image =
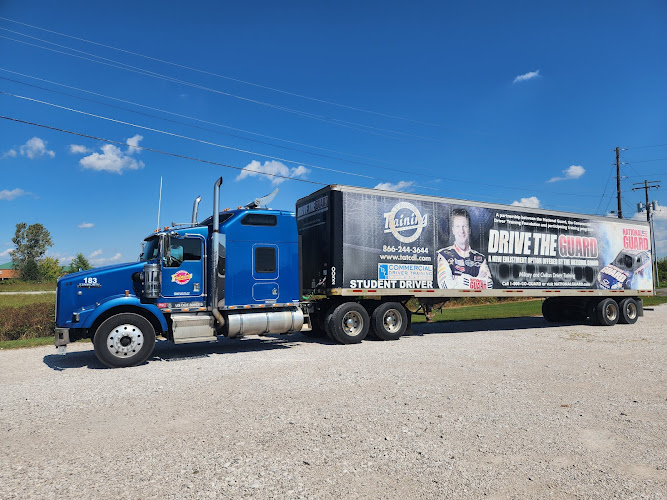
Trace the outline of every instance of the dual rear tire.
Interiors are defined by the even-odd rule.
[[[407,313],[403,305],[397,302],[384,302],[371,309],[370,313],[363,305],[357,302],[344,302],[331,308],[325,317],[326,333],[333,340],[342,344],[348,344],[359,343],[367,336],[370,331],[378,338],[382,340],[398,340],[406,331],[409,323]]]
[[[585,320],[587,316],[593,324],[605,326],[612,326],[618,323],[629,324],[635,324],[640,314],[640,305],[637,300],[631,297],[627,297],[618,302],[612,298],[604,298],[600,300],[592,300],[588,304],[561,299],[551,298],[545,300],[542,305],[542,313],[545,319],[550,322],[562,322]]]

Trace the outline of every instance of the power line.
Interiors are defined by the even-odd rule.
[[[657,147],[662,147],[667,146],[667,144],[654,144],[656,145],[638,146],[625,148],[628,149],[641,149]]]
[[[322,154],[304,150],[249,138],[209,128],[186,123],[184,122],[134,110],[100,101],[79,96],[39,86],[0,76],[0,79],[12,82],[53,93],[70,97],[114,108],[148,117],[166,121],[194,128],[228,136],[252,142],[317,156],[354,164],[379,168],[384,168],[377,165]],[[179,116],[186,116],[154,108],[135,103],[130,103],[135,105]],[[192,117],[186,117],[194,120],[203,121]],[[121,100],[106,96],[110,99]],[[81,89],[77,89],[83,92],[88,92]],[[219,126],[225,127],[223,124]]]
[[[128,146],[127,142],[122,142],[72,131],[65,129],[0,115],[0,119],[3,119],[14,122],[39,127],[45,129],[64,133],[119,145]],[[142,146],[132,146],[130,147],[138,149],[175,157],[238,170],[244,170],[248,171],[249,169],[202,159]],[[317,185],[328,185],[328,183],[324,183],[293,177],[250,170],[250,172],[255,172],[261,175],[276,177]],[[506,198],[502,198],[485,196],[479,194],[463,193],[454,191],[453,193],[482,198],[497,200],[503,200],[505,205],[507,205]],[[557,207],[577,210],[578,207],[559,205],[547,205],[550,207]],[[522,206],[518,206],[514,208],[519,211]],[[548,209],[547,206],[539,208]],[[415,185],[415,187],[424,187],[420,186]],[[383,180],[374,178],[374,180]]]
[[[612,172],[608,178],[601,198],[597,208],[596,210],[596,214],[598,214],[602,202],[606,194],[606,191],[609,184],[609,182],[613,176],[613,169],[612,167]]]
[[[90,57],[85,57],[38,45],[2,35],[0,37],[23,44],[54,52],[127,71],[149,76],[198,89],[226,96],[300,116],[376,135],[397,138],[386,133],[427,140],[438,141],[437,139],[380,127],[376,127],[355,122],[337,119],[270,103],[237,95],[172,77],[100,56],[28,35],[1,27],[0,30],[6,31],[81,54],[85,55]]]
[[[628,178],[643,177],[654,176],[659,175],[663,175],[667,174],[667,172],[655,172],[653,173],[648,173],[631,176],[627,176]]]
[[[82,38],[24,23],[0,16],[0,19],[43,31],[65,37],[110,49],[162,63],[216,77],[288,95],[326,104],[394,119],[402,120],[411,122],[440,127],[442,125],[398,116],[397,116],[343,104],[312,97],[240,79],[184,65],[134,52]]]
[[[125,142],[116,141],[87,134],[80,133],[45,125],[0,115],[0,119],[3,119],[19,123],[35,126],[42,128],[96,140],[125,146],[129,145]],[[246,169],[240,167],[231,165],[178,154],[136,145],[130,147],[142,150],[194,161],[242,171]],[[325,186],[327,184],[319,182],[271,173],[257,172],[263,175],[312,184]]]
[[[196,142],[221,148],[244,153],[252,154],[266,158],[282,161],[288,163],[306,166],[317,169],[365,178],[371,179],[382,180],[367,175],[343,171],[292,160],[224,145],[158,129],[120,120],[75,109],[36,99],[0,91],[0,94],[11,96],[16,98],[38,103],[80,114],[93,117],[112,122],[130,126],[166,135]],[[435,189],[426,187],[426,189]]]
[[[239,152],[252,154],[275,160],[332,172],[375,180],[386,181],[386,180],[372,176],[335,169],[320,166],[265,154],[224,145],[162,130],[104,116],[36,99],[7,92],[0,91],[0,94],[11,96],[20,99],[33,102],[100,119],[130,126],[159,133],[166,135]],[[473,184],[477,186],[483,186],[515,190],[524,191],[529,190],[554,194],[589,198],[592,197],[596,199],[597,195],[590,195],[575,193],[550,191],[538,189],[513,186],[508,186],[461,179],[440,177],[434,177],[434,179]],[[415,171],[409,171],[383,167],[384,169],[414,175]],[[412,186],[431,190],[440,191],[440,189],[429,186],[424,186],[417,184],[412,184]],[[465,193],[467,196],[471,193]]]
[[[0,115],[0,119],[2,119],[14,122],[39,127],[45,129],[64,133],[72,135],[124,146],[128,146],[127,142],[122,142],[60,128],[19,119],[11,117]],[[142,146],[133,146],[130,147],[142,150],[179,158],[242,171],[249,169],[213,161],[179,154]],[[249,170],[259,174],[312,184],[324,186],[329,184],[304,179],[276,174],[255,171]],[[476,196],[482,198],[500,200],[506,200],[501,198],[484,196],[477,194],[454,192],[457,194],[462,194],[468,196]],[[551,206],[571,209],[575,207],[558,205],[548,205]],[[522,207],[519,206],[514,208],[519,211]]]
[[[131,101],[118,98],[76,87],[7,69],[0,67],[0,70],[13,74],[39,81],[85,93],[136,106],[195,121],[248,134],[296,145],[348,156],[386,163],[393,163],[393,162],[376,158],[359,155],[321,147],[299,142],[276,137],[226,125],[211,121],[205,120],[191,116],[168,111],[163,109],[149,106]],[[23,82],[18,82],[24,85],[30,85]],[[56,91],[49,90],[51,93]]]
[[[662,161],[667,160],[667,158],[657,158],[655,159],[638,160],[634,160],[630,163],[640,163],[658,161]]]

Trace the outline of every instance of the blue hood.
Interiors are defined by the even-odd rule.
[[[77,327],[71,323],[73,313],[93,309],[99,304],[115,296],[124,295],[126,290],[132,295],[136,295],[133,285],[132,274],[142,272],[145,262],[135,262],[101,267],[66,275],[59,279],[57,285],[57,299],[56,322],[58,327]]]

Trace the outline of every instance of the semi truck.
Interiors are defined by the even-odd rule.
[[[301,332],[309,336],[326,336],[342,345],[360,343],[369,333],[382,340],[398,340],[410,329],[412,314],[424,314],[428,318],[447,301],[456,297],[542,297],[542,314],[548,322],[583,322],[611,326],[619,322],[632,324],[643,314],[642,297],[653,295],[650,228],[643,222],[338,185],[327,186],[297,201],[295,212],[266,208],[269,198],[261,198],[236,209],[219,210],[222,177],[214,184],[212,215],[198,223],[199,196],[194,203],[191,222],[157,230],[145,238],[138,262],[102,267],[63,276],[57,284],[55,346],[63,353],[70,342],[89,338],[100,361],[109,368],[140,365],[152,355],[157,336],[176,344],[217,341],[221,337]]]

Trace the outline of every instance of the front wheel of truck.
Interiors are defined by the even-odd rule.
[[[134,313],[122,313],[113,316],[104,321],[96,331],[93,341],[95,352],[99,360],[105,365],[112,368],[135,366],[145,362],[151,354],[155,344],[155,331],[150,322],[142,316]]]

